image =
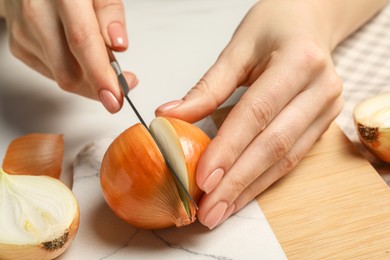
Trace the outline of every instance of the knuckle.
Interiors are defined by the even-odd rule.
[[[328,107],[330,106],[334,106],[335,102],[337,102],[337,100],[342,99],[343,83],[341,78],[334,72],[330,73],[328,73],[324,75],[323,75],[325,79],[319,86],[320,86],[319,93],[324,101],[324,105]]]
[[[254,185],[249,185],[247,188],[246,186],[244,198],[246,202],[247,200],[248,202],[254,198],[258,195],[260,194],[260,189]]]
[[[235,198],[239,196],[239,194],[240,194],[247,188],[247,184],[245,183],[243,178],[239,178],[243,176],[239,176],[232,178],[230,181],[231,192],[234,196]]]
[[[282,132],[275,132],[270,135],[266,141],[266,144],[271,154],[275,155],[276,158],[282,158],[287,154],[290,149],[292,145],[292,143],[291,139],[286,133]]]
[[[254,122],[253,126],[255,127],[255,132],[259,132],[259,130],[262,131],[271,120],[273,118],[274,114],[273,103],[269,100],[271,99],[261,98],[262,99],[253,100],[250,102],[244,102],[244,111],[246,111],[249,122]]]
[[[218,107],[218,103],[219,103],[216,96],[215,96],[211,90],[211,87],[210,80],[204,77],[193,87],[187,95],[191,93],[192,92],[197,92],[205,99],[206,99],[212,104],[211,109],[213,111]],[[209,76],[208,78],[212,77],[213,76]]]
[[[315,73],[324,69],[325,69],[328,63],[329,58],[322,48],[313,43],[309,43],[305,42],[305,43],[301,45],[303,46],[300,51],[300,55],[297,55],[297,57],[301,57],[299,61],[305,70],[310,71],[313,73]]]
[[[226,155],[228,155],[233,156],[231,157],[235,159],[234,160],[239,157],[239,156],[242,151],[240,148],[229,140],[225,140],[224,150]]]
[[[85,48],[86,48],[86,46],[90,41],[90,33],[83,28],[71,28],[67,36],[69,47],[72,51],[76,51],[76,52]]]
[[[334,103],[334,109],[333,114],[334,118],[337,117],[337,116],[342,110],[344,104],[344,100],[342,96],[340,95],[336,100]]]
[[[301,156],[295,152],[290,152],[281,160],[282,166],[282,170],[284,174],[288,173],[289,172],[298,164],[301,159]]]
[[[328,84],[327,92],[326,90],[328,100],[334,101],[335,100],[341,96],[342,94],[343,83],[341,78],[335,73],[334,74],[328,77],[328,79],[327,86]]]
[[[210,89],[210,85],[208,81],[204,78],[201,78],[198,83],[191,89],[191,91],[194,90],[199,91],[201,94],[206,96],[209,95]]]

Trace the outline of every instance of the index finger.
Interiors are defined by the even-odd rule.
[[[62,0],[57,2],[59,15],[63,23],[65,33],[70,50],[80,65],[84,76],[92,89],[100,99],[108,111],[112,113],[116,112],[121,108],[123,99],[118,84],[116,76],[110,65],[104,40],[101,34],[101,32],[92,1],[82,1]]]

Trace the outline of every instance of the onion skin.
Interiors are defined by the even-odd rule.
[[[79,225],[79,209],[72,223],[69,227],[69,229],[65,231],[60,243],[49,243],[52,241],[44,241],[38,245],[12,245],[0,244],[0,259],[9,260],[16,260],[14,259],[23,260],[32,260],[30,259],[39,260],[48,260],[53,259],[64,253],[74,239],[76,235]]]
[[[102,189],[105,200],[116,215],[136,227],[144,229],[159,229],[174,226],[180,227],[190,224],[195,221],[196,210],[194,205],[190,204],[190,215],[187,214],[175,185],[175,181],[166,164],[163,157],[153,139],[145,127],[139,123],[126,130],[115,139],[107,150],[102,162],[100,174]],[[176,119],[167,118],[175,129],[180,139],[186,159],[188,175],[191,184],[189,192],[197,203],[203,193],[196,184],[195,177],[197,163],[201,155],[211,140],[197,127],[183,121]]]
[[[41,134],[38,133],[34,134],[29,134],[13,140],[8,147],[6,154],[4,158],[2,167],[6,173],[17,175],[45,175],[59,179],[62,171],[62,165],[64,150],[64,140],[62,135],[56,134]]]

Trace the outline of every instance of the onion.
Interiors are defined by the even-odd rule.
[[[380,159],[386,162],[390,162],[390,93],[385,93],[367,99],[360,102],[354,109],[354,119],[359,138],[364,145],[376,156]]]
[[[3,162],[3,169],[0,169],[0,259],[53,259],[64,252],[76,235],[79,223],[79,210],[77,201],[71,190],[59,180],[50,176],[60,177],[63,151],[63,139],[62,135],[40,134],[31,134],[15,140],[10,144]]]
[[[174,170],[193,198],[197,203],[203,193],[197,185],[195,177],[197,164],[201,155],[210,141],[209,137],[199,128],[189,123],[177,119],[158,117],[150,123],[150,128],[159,145],[157,145],[145,127],[141,124],[137,124],[127,129],[112,142],[105,154],[102,162],[100,174],[103,195],[108,204],[115,214],[129,223],[137,227],[147,229],[156,229],[174,226],[181,227],[194,222],[196,218],[196,208],[183,193],[169,170],[159,149],[164,150]]]

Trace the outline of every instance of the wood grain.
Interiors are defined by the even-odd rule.
[[[370,164],[357,151],[337,126],[334,123],[315,145],[310,152],[291,173],[280,180],[259,196],[257,200],[282,247],[289,259],[390,259],[390,189]],[[218,127],[222,122],[230,108],[225,108],[216,112],[212,117]]]

